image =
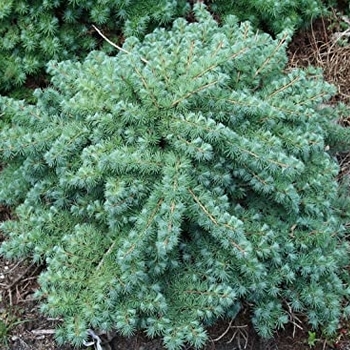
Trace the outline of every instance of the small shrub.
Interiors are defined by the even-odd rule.
[[[286,69],[287,56],[285,51],[288,34],[283,32],[275,41],[268,34],[257,34],[247,22],[238,25],[235,17],[229,17],[221,27],[213,20],[202,4],[195,5],[196,22],[189,24],[183,19],[176,20],[171,30],[157,29],[141,42],[135,38],[126,39],[122,52],[114,57],[94,51],[82,62],[51,62],[49,70],[52,75],[51,87],[36,91],[37,103],[32,105],[6,98],[0,100],[3,115],[12,120],[0,132],[0,147],[5,168],[0,175],[1,184],[0,201],[15,208],[17,219],[6,222],[1,226],[8,238],[0,250],[8,258],[28,257],[47,266],[40,276],[40,291],[36,294],[43,299],[42,311],[54,317],[64,317],[64,323],[57,333],[57,340],[82,344],[88,327],[107,330],[114,328],[129,336],[137,329],[144,329],[150,337],[161,335],[168,349],[177,349],[187,342],[199,348],[208,338],[204,327],[222,317],[235,317],[243,301],[252,305],[252,319],[259,333],[266,337],[289,321],[289,310],[304,313],[314,328],[322,326],[327,333],[335,332],[350,291],[344,281],[349,256],[348,245],[344,240],[346,216],[342,210],[336,178],[339,168],[332,154],[339,147],[348,147],[349,132],[334,123],[340,110],[324,105],[335,89],[323,81],[318,72],[312,70]]]

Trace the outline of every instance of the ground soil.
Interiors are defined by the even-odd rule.
[[[37,276],[43,268],[25,261],[8,261],[0,257],[0,349],[21,350],[72,350],[71,345],[59,346],[54,341],[54,328],[60,324],[60,319],[50,319],[40,313],[39,304],[33,297],[35,291],[38,287]],[[231,350],[240,349],[263,350],[302,350],[306,349],[325,350],[335,349],[342,350],[350,350],[350,323],[344,323],[334,338],[326,340],[319,334],[312,333],[308,327],[306,321],[297,315],[291,315],[291,321],[286,329],[277,331],[272,339],[264,340],[259,337],[249,322],[249,306],[234,320],[223,320],[207,330],[210,340],[204,350]],[[350,104],[350,44],[343,41],[349,37],[342,36],[344,20],[337,13],[332,18],[319,20],[313,23],[312,27],[296,34],[288,49],[290,67],[316,65],[323,69],[326,79],[337,86],[338,92],[333,102],[339,101]],[[104,346],[104,350],[164,350],[160,339],[147,339],[141,332],[130,338],[124,338],[117,335]],[[350,153],[339,155],[341,170],[340,176],[350,176]],[[0,221],[6,220],[11,216],[8,208],[0,207]],[[340,121],[345,126],[350,126],[350,115],[344,115]],[[336,40],[339,36],[343,39],[341,43]],[[191,346],[185,349],[192,350]],[[0,242],[4,238],[0,236]]]

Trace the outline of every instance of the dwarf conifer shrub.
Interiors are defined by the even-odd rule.
[[[157,29],[141,42],[135,38],[127,39],[121,52],[114,57],[94,51],[82,62],[51,62],[49,70],[52,75],[51,87],[36,91],[37,103],[32,105],[6,98],[0,99],[2,114],[11,120],[0,133],[1,160],[6,166],[0,175],[0,198],[2,203],[16,208],[16,219],[3,224],[2,229],[8,237],[0,251],[8,258],[28,257],[47,266],[40,276],[40,290],[36,293],[43,301],[42,311],[53,317],[63,317],[64,323],[57,333],[58,340],[81,344],[89,327],[106,330],[114,328],[128,336],[138,329],[144,329],[150,337],[161,335],[168,349],[176,349],[187,342],[199,348],[208,338],[204,327],[222,317],[234,318],[244,302],[252,305],[252,319],[261,336],[269,336],[275,328],[288,323],[290,310],[304,313],[313,327],[323,326],[328,333],[335,332],[349,294],[344,272],[349,258],[337,181],[338,165],[327,149],[334,150],[346,132],[333,122],[338,112],[323,105],[335,90],[311,70],[286,70],[286,32],[275,40],[266,34],[256,34],[247,22],[238,26],[235,16],[219,27],[202,5],[195,5],[197,22],[189,24],[183,19],[176,20],[171,30]]]
[[[319,0],[287,0],[283,1],[267,0],[238,0],[233,1],[221,0],[209,0],[207,2],[212,11],[222,16],[226,14],[233,14],[237,16],[242,20],[249,20],[258,28],[276,34],[287,28],[295,30],[308,25],[315,19],[327,13],[327,5],[335,2],[330,0],[325,1]]]
[[[97,0],[93,1],[85,0],[0,0],[0,90],[4,93],[10,91],[17,93],[16,87],[22,87],[29,75],[34,82],[34,76],[43,75],[45,66],[48,61],[54,59],[58,60],[82,58],[89,52],[99,46],[101,39],[92,28],[92,24],[96,25],[108,33],[115,33],[117,37],[122,29],[124,36],[133,35],[143,35],[154,26],[169,22],[175,17],[185,13],[187,5],[185,0],[146,0],[142,1],[132,0]],[[104,46],[109,52],[112,46]]]

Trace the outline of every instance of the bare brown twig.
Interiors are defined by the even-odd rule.
[[[103,34],[101,30],[99,30],[96,26],[92,25],[92,27],[96,30],[99,35],[111,45],[116,48],[120,51],[126,53],[126,54],[130,54],[130,52],[121,47],[114,43]],[[145,63],[149,63],[145,58],[141,57],[140,59]]]

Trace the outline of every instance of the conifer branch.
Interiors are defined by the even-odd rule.
[[[192,40],[190,44],[190,47],[188,55],[187,62],[186,71],[188,71],[190,66],[192,63],[193,54],[194,44],[195,44],[193,40]]]
[[[219,224],[215,218],[206,208],[201,202],[197,196],[194,193],[191,189],[188,189],[188,190],[192,196],[195,201],[206,215],[216,226],[219,226]]]
[[[251,173],[254,178],[255,178],[261,183],[265,186],[267,186],[266,180],[265,182],[263,179],[262,179],[256,174],[248,170],[249,172],[250,173]]]
[[[277,100],[277,103],[273,102],[272,101],[270,107],[273,107],[276,112],[280,112],[284,114],[285,115],[292,115],[296,113],[301,113],[296,109],[289,109],[284,106],[283,107],[279,106],[279,102]],[[252,107],[256,107],[256,100],[251,103],[249,103],[245,101],[244,102],[230,98],[225,100],[235,105],[236,105],[249,108]],[[313,116],[313,113],[309,111],[304,111],[303,114],[304,116],[311,117]],[[310,100],[306,100],[297,104],[301,106],[305,104]],[[321,99],[323,95],[324,96],[328,96],[326,95],[328,94],[324,93],[316,96],[315,94],[315,98],[319,96]],[[215,98],[219,101],[221,99]],[[313,98],[310,99],[313,100]]]
[[[132,244],[132,245],[128,250],[128,251],[124,253],[123,258],[124,258],[133,252],[137,244],[137,240],[138,242],[144,234],[145,231],[150,227],[153,222],[157,212],[158,212],[160,207],[164,200],[162,197],[158,202],[156,206],[153,211],[149,217],[144,229],[143,228],[143,233],[139,234],[136,242]]]
[[[325,98],[327,94],[324,92],[321,93],[313,95],[315,96],[309,97],[310,98],[303,100],[305,101],[298,102],[298,105],[303,106],[301,105],[309,104],[314,101],[319,101]]]
[[[168,222],[167,229],[168,229],[168,233],[171,233],[172,231],[173,226],[173,222],[170,217]],[[171,204],[170,210],[170,214],[172,214],[169,216],[173,215],[175,211],[176,205],[174,200]],[[167,240],[168,242],[168,239]],[[167,245],[167,242],[166,243]]]
[[[53,135],[49,137],[48,138],[30,142],[23,144],[20,145],[20,151],[18,151],[18,147],[9,146],[2,148],[0,148],[0,152],[5,153],[5,152],[17,150],[17,153],[24,153],[21,151],[23,151],[39,144],[48,142],[58,137],[56,136],[58,135]],[[17,140],[16,140],[17,142],[19,141]]]
[[[205,89],[218,83],[219,81],[220,80],[215,80],[217,81],[214,81],[205,85],[201,86],[198,88],[190,92],[185,95],[174,101],[173,102],[171,106],[174,107],[182,101],[193,95],[194,95],[199,92]]]
[[[191,189],[188,189],[188,190],[192,196],[195,201],[199,206],[205,214],[215,226],[222,226],[234,232],[236,231],[236,228],[231,226],[228,224],[220,224],[216,219],[207,209],[201,202]],[[237,243],[230,239],[231,244],[236,248],[243,253],[245,252],[243,248],[240,247]]]
[[[154,105],[158,108],[160,107],[159,105],[156,97],[152,91],[147,83],[146,79],[145,78],[136,66],[134,66],[134,68],[137,74],[140,78],[144,87],[148,91],[150,96],[152,100]]]
[[[226,138],[225,141],[226,145],[229,145],[234,148],[238,148],[241,152],[246,153],[253,157],[257,159],[261,159],[262,157],[257,154],[256,153],[242,147],[236,142],[232,141],[228,138]],[[194,122],[188,121],[189,120],[185,120],[181,122],[184,122],[197,127],[202,127],[209,133],[213,133],[216,131],[215,128],[206,127],[200,126]],[[279,167],[284,168],[288,168],[291,166],[290,165],[277,161],[274,160],[270,158],[266,158],[266,161],[272,164],[278,165]]]
[[[254,77],[258,77],[257,76],[264,67],[268,64],[271,59],[276,57],[276,54],[282,46],[286,41],[288,37],[288,36],[287,32],[282,39],[279,42],[277,46],[276,45],[274,49],[272,52],[266,59],[263,63],[257,70],[254,75]]]
[[[293,85],[298,81],[301,79],[299,78],[301,77],[297,76],[296,77],[285,85],[284,85],[281,87],[280,87],[272,93],[267,96],[269,98],[270,98],[289,88],[289,87]]]
[[[211,55],[212,58],[216,56],[223,46],[223,42],[221,41],[220,41],[217,46],[215,50]]]
[[[203,76],[204,75],[208,72],[221,65],[229,60],[233,60],[236,58],[249,50],[249,49],[245,47],[236,52],[232,55],[225,57],[218,62],[210,66],[203,71],[197,74],[192,78],[195,79],[196,79]],[[221,45],[220,48],[222,47]]]
[[[198,153],[202,153],[204,152],[203,148],[197,147],[198,146],[193,146],[193,142],[189,141],[186,139],[180,136],[177,137],[177,138],[188,145],[189,146],[190,146],[194,147],[197,151]]]
[[[101,268],[103,264],[106,257],[111,253],[113,249],[116,244],[117,240],[114,240],[112,244],[111,244],[106,252],[105,252],[98,265],[96,268],[96,272],[98,272]]]

